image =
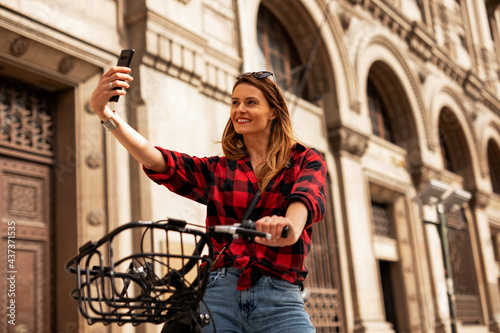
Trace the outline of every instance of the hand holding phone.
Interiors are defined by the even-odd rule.
[[[124,49],[126,50],[122,50],[119,58],[117,64],[117,66],[130,67],[131,61],[135,51],[134,49]],[[119,96],[120,95],[116,95],[111,97],[109,101],[112,102],[118,102]],[[122,89],[120,87],[115,87],[114,90]]]

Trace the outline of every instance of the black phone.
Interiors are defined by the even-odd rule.
[[[118,66],[130,67],[131,62],[135,51],[134,49],[124,49],[126,50],[122,50],[118,60],[117,65]],[[109,101],[112,102],[118,102],[119,96],[120,95],[116,95],[111,97]],[[113,89],[116,90],[121,89],[120,87],[117,87]]]

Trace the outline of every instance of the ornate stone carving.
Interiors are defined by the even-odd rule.
[[[95,226],[103,225],[105,217],[103,212],[101,211],[103,210],[93,210],[91,211],[90,211],[87,217],[87,220],[90,225]]]
[[[450,8],[444,6],[441,2],[435,1],[430,2],[431,15],[436,18],[435,22],[443,31],[446,45],[450,46],[447,50],[445,46],[437,45],[435,40],[429,35],[425,26],[420,27],[418,23],[410,24],[402,17],[398,17],[395,12],[388,13],[384,5],[384,1],[358,0],[348,0],[354,5],[362,5],[377,20],[396,34],[403,40],[406,40],[411,51],[425,61],[429,61],[453,81],[459,85],[462,85],[467,95],[474,100],[482,102],[486,107],[492,109],[495,113],[500,114],[500,101],[490,90],[488,82],[482,82],[475,77],[472,77],[457,64],[450,60],[456,52],[456,47],[463,47],[450,39],[450,34],[457,36],[464,36],[467,27],[464,23],[460,14],[460,6],[456,4],[452,4]],[[498,7],[499,0],[488,0],[489,7],[493,6]],[[477,55],[478,60],[482,61],[484,54],[477,50],[473,50]],[[433,152],[436,147],[430,142],[429,149]]]
[[[230,103],[232,86],[238,73],[227,69],[240,67],[240,59],[221,51],[209,47],[207,39],[166,18],[152,12],[148,12],[147,19],[148,28],[146,32],[146,53],[143,59],[144,64],[199,88],[201,93],[226,103]],[[141,100],[140,90],[137,90],[133,100]],[[210,10],[213,15],[218,15],[216,11],[205,6],[205,13]],[[221,16],[225,24],[233,18]],[[229,40],[223,40],[231,44]]]
[[[430,46],[431,41],[430,37],[425,33],[423,28],[416,22],[412,26],[412,30],[408,33],[407,38],[407,42],[411,50],[417,54],[421,58],[425,61],[427,61],[431,58],[432,54],[431,45]]]
[[[23,37],[18,37],[12,40],[11,45],[11,51],[14,55],[19,57],[25,54],[27,51],[29,47],[29,40]]]
[[[12,183],[10,185],[10,189],[9,204],[10,202],[9,210],[13,212],[19,212],[25,214],[32,214],[35,212],[37,200],[37,187],[24,184]]]
[[[87,156],[86,161],[87,164],[90,168],[95,169],[101,167],[103,163],[103,159],[101,154],[99,153],[94,153],[96,152],[92,153],[91,153]]]
[[[0,190],[3,191],[5,200],[2,204],[2,208],[7,216],[14,219],[21,219],[24,221],[30,221],[37,222],[42,219],[43,212],[43,208],[40,203],[42,203],[44,183],[40,178],[34,177],[28,174],[29,172],[24,168],[22,164],[18,165],[14,164],[13,167],[20,168],[15,171],[5,172],[4,177],[4,181]]]
[[[469,71],[463,83],[463,87],[468,96],[472,98],[472,99],[476,101],[481,99],[481,85],[482,85],[480,81],[473,73]]]
[[[440,179],[441,177],[440,172],[428,166],[424,165],[420,165],[413,168],[412,172],[412,176],[413,182],[416,185],[417,189],[420,189],[428,183],[430,179]]]
[[[329,129],[329,139],[332,146],[336,152],[345,151],[353,155],[360,157],[364,154],[368,145],[368,137],[347,127],[341,127],[333,129]]]
[[[93,111],[89,101],[88,101],[85,103],[85,107],[84,108],[86,112],[93,115],[94,113],[94,111]]]
[[[43,92],[29,87],[11,79],[0,78],[0,146],[4,146],[12,148],[49,156],[53,155],[53,130],[52,101]]]
[[[488,206],[490,199],[490,195],[482,191],[478,190],[476,190],[473,194],[472,200],[471,204],[479,208],[484,209]]]
[[[353,112],[357,114],[360,114],[361,112],[361,102],[358,100],[352,100],[351,103],[350,107]]]
[[[74,68],[75,64],[75,59],[72,57],[68,56],[61,59],[61,60],[58,66],[58,69],[60,73],[66,74],[68,73]]]

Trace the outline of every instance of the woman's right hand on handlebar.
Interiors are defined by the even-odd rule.
[[[101,76],[100,80],[92,94],[90,101],[90,104],[93,110],[101,119],[105,118],[104,113],[107,103],[112,96],[119,95],[126,95],[126,89],[129,88],[129,83],[134,78],[130,75],[131,69],[127,67],[114,66]],[[122,89],[114,90],[114,88],[126,88]]]

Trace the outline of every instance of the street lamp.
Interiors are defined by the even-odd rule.
[[[455,296],[449,246],[448,233],[446,217],[446,211],[452,211],[460,208],[471,199],[471,193],[460,189],[455,189],[445,196],[442,196],[450,190],[450,185],[434,179],[431,179],[427,185],[416,195],[421,205],[435,204],[438,220],[438,228],[441,244],[443,258],[445,269],[445,277],[447,289],[448,300],[451,322],[451,329],[452,333],[457,333],[457,321],[455,300]]]

